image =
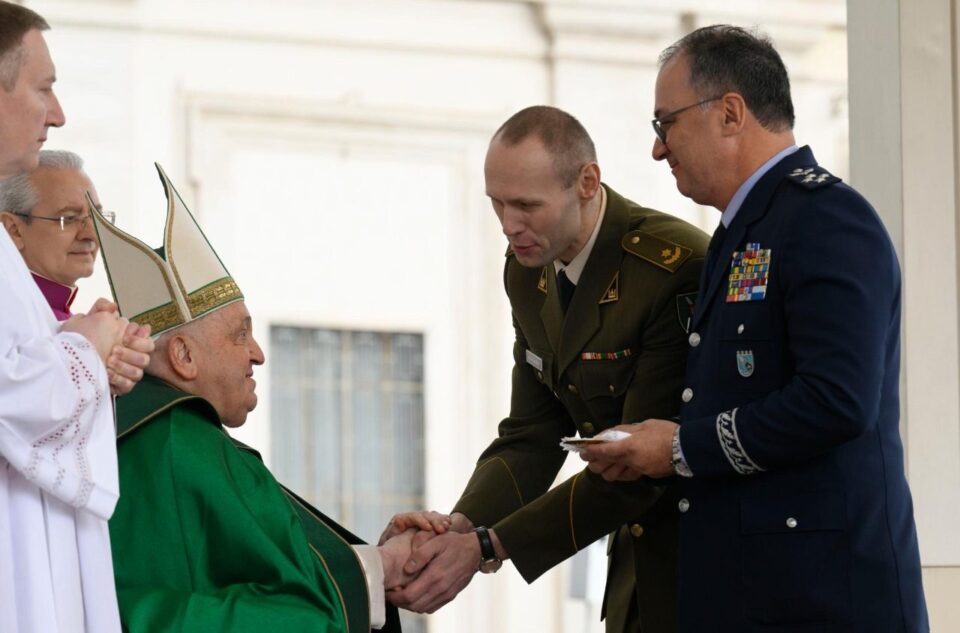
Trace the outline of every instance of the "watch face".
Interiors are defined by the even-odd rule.
[[[481,561],[479,568],[482,573],[493,573],[499,570],[502,565],[502,561],[495,558],[487,559]]]

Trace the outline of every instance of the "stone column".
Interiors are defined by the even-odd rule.
[[[928,606],[933,631],[960,630],[960,541],[955,536],[960,513],[960,342],[958,338],[958,214],[957,183],[958,118],[957,67],[958,24],[956,0],[848,0],[850,137],[851,182],[876,206],[897,246],[903,273],[902,408],[901,428],[907,450],[907,470],[914,498]]]

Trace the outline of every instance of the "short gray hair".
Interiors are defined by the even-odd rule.
[[[682,54],[689,60],[689,83],[699,97],[706,99],[735,91],[742,96],[748,108],[762,126],[770,131],[781,132],[794,127],[795,116],[788,74],[782,59],[769,38],[741,27],[719,24],[700,28],[688,34],[664,51],[659,58],[660,68]]]
[[[32,221],[29,216],[39,200],[39,195],[30,179],[32,172],[28,172],[0,181],[0,211],[6,211],[24,217],[24,221],[28,224]],[[45,168],[57,170],[83,171],[84,161],[80,156],[73,152],[62,150],[40,150],[39,155],[39,161],[38,168]]]

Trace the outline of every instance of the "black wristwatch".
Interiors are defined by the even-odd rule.
[[[481,560],[478,567],[479,571],[486,574],[498,572],[502,565],[502,561],[497,558],[495,550],[487,528],[478,526],[475,530],[480,544]]]

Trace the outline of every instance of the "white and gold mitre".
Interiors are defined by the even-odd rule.
[[[100,243],[101,251],[114,298],[121,315],[141,325],[150,325],[154,337],[244,298],[242,293],[219,258],[182,199],[160,166],[156,165],[167,199],[167,213],[162,247],[156,250],[106,221],[89,198],[88,202]]]

